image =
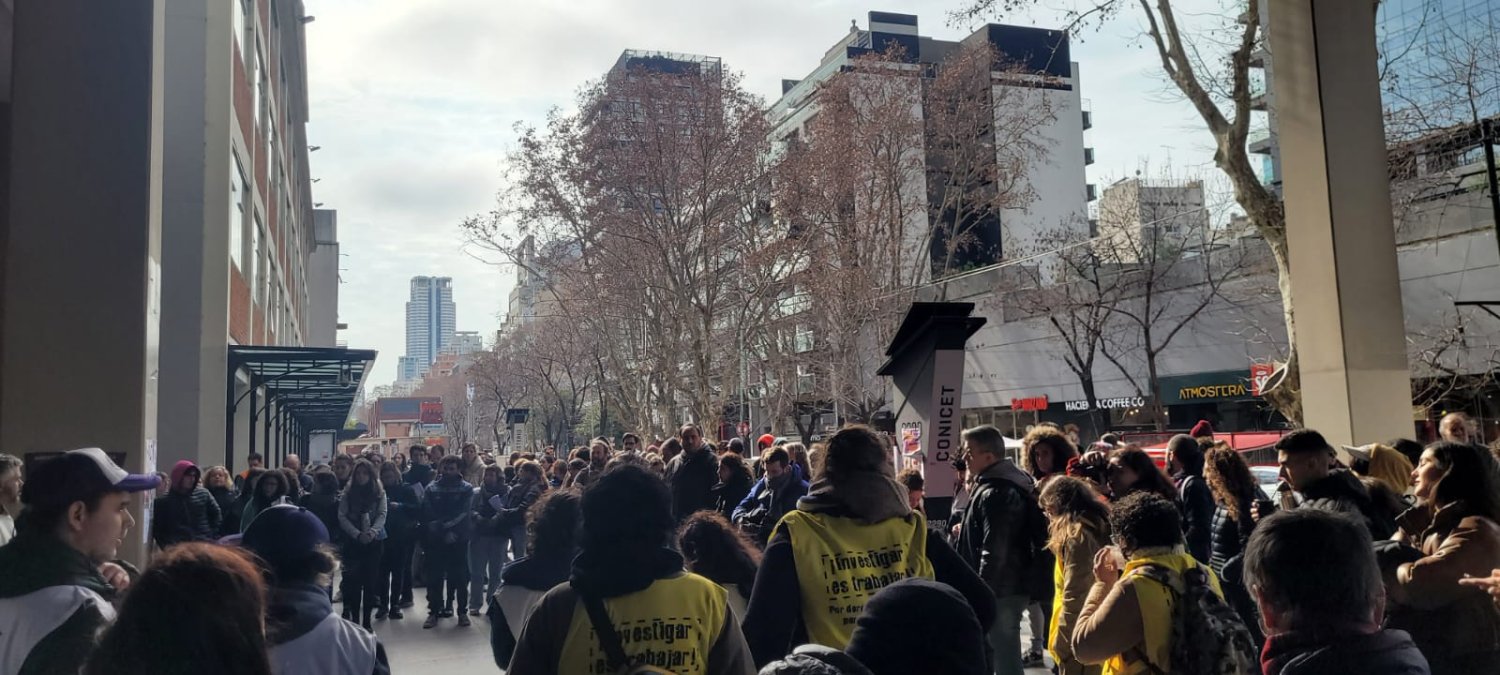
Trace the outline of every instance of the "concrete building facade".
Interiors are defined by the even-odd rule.
[[[1202,181],[1150,181],[1134,178],[1118,181],[1106,188],[1099,199],[1097,222],[1099,245],[1107,261],[1122,263],[1139,263],[1142,257],[1155,258],[1157,254],[1169,254],[1173,251],[1201,251],[1206,247],[1210,233],[1208,213]]]

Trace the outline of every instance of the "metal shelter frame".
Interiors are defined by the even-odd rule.
[[[353,404],[378,354],[375,350],[317,347],[229,346],[228,351],[228,377],[226,395],[225,466],[233,467],[237,411],[241,403],[249,399],[248,447],[256,448],[258,421],[267,445],[266,466],[277,466],[286,455],[295,452],[305,456],[312,432],[338,431],[344,427]],[[249,378],[249,389],[236,397],[237,375],[243,371]]]

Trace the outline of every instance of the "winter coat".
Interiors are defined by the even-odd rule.
[[[1215,501],[1210,487],[1201,474],[1191,474],[1183,472],[1174,477],[1174,482],[1180,494],[1185,540],[1188,551],[1200,562],[1208,564],[1211,558],[1212,521],[1215,513]]]
[[[0,548],[0,631],[6,638],[0,641],[0,665],[19,666],[12,670],[6,669],[8,675],[50,675],[60,673],[78,673],[93,650],[97,633],[116,617],[112,604],[119,593],[99,574],[97,565],[80,552],[51,535],[22,532],[9,544]],[[26,639],[30,632],[34,640]]]
[[[500,513],[504,506],[503,501],[512,488],[501,482],[497,491],[492,491],[482,485],[475,493],[472,499],[473,521],[473,529],[475,536],[499,537],[505,534],[509,530],[503,526]],[[501,508],[497,508],[491,502],[491,498],[497,498]]]
[[[414,537],[420,525],[422,504],[414,486],[404,483],[386,488],[387,510],[386,528],[389,538],[406,541]]]
[[[220,537],[238,534],[241,515],[246,502],[238,492],[228,486],[220,488],[208,488],[220,508],[221,516]]]
[[[462,469],[464,480],[472,485],[478,486],[482,484],[483,480],[483,476],[486,465],[482,460],[476,457],[472,464],[463,464]]]
[[[294,675],[300,673],[337,673],[341,675],[364,675],[364,672],[348,672],[344,665],[355,662],[370,662],[370,675],[390,675],[391,671],[384,648],[377,638],[356,624],[333,616],[332,604],[325,589],[315,585],[275,586],[271,591],[267,614],[269,653],[275,675]],[[296,641],[328,621],[335,622],[330,633],[335,638],[318,645],[301,645]],[[362,644],[367,647],[373,641],[374,658],[369,658],[368,652],[359,653],[358,646]],[[316,662],[306,662],[309,653],[315,654]]]
[[[1350,515],[1365,524],[1373,540],[1389,539],[1396,528],[1393,522],[1381,516],[1370,498],[1367,490],[1353,473],[1345,470],[1335,470],[1326,477],[1299,490],[1305,499],[1299,508],[1315,508]]]
[[[488,616],[491,620],[491,648],[497,666],[503,670],[507,667],[526,621],[544,594],[556,586],[567,581],[570,573],[573,550],[564,554],[522,557],[506,565],[501,574],[501,582],[489,607]]]
[[[1401,515],[1397,537],[1421,551],[1423,557],[1415,562],[1400,565],[1385,583],[1391,601],[1387,609],[1387,627],[1405,630],[1427,657],[1434,674],[1479,672],[1473,668],[1491,669],[1500,658],[1500,610],[1482,589],[1458,585],[1458,580],[1467,576],[1484,577],[1500,565],[1500,525],[1486,517],[1474,514],[1462,501],[1445,506],[1429,517],[1429,506],[1418,506]]]
[[[471,505],[474,489],[472,485],[461,480],[453,484],[446,484],[441,480],[435,480],[425,491],[423,517],[429,543],[455,543],[468,541],[471,529]],[[454,542],[447,542],[448,535],[453,535]]]
[[[718,481],[718,462],[716,457],[706,447],[693,451],[685,451],[676,456],[668,463],[666,476],[671,490],[674,517],[680,522],[696,511],[714,508],[712,490]]]
[[[177,543],[216,540],[222,526],[222,514],[218,502],[209,491],[201,487],[195,487],[190,493],[184,494],[174,491],[155,499],[153,506],[152,536],[158,547],[165,548]]]
[[[1429,675],[1428,662],[1407,634],[1398,630],[1383,630],[1372,633],[1346,633],[1332,632],[1323,635],[1284,633],[1270,637],[1261,658],[1264,675]]]
[[[409,485],[420,485],[424,488],[430,484],[436,477],[435,469],[429,464],[412,464],[403,475],[403,482]]]
[[[524,532],[526,527],[526,513],[547,489],[543,482],[537,481],[526,481],[513,486],[505,496],[503,502],[503,507],[499,515],[501,524],[508,533]]]
[[[1072,645],[1072,633],[1094,581],[1093,560],[1099,550],[1109,545],[1108,523],[1084,521],[1076,536],[1062,541],[1056,560],[1054,599],[1048,632],[1048,648],[1063,673],[1099,673],[1099,667],[1086,667],[1074,657]]]
[[[773,481],[764,477],[755,483],[740,504],[734,509],[731,520],[760,545],[764,547],[775,525],[787,513],[795,509],[798,501],[808,493],[810,486],[808,482],[799,478],[791,471]]]
[[[1034,589],[1029,584],[1035,577],[1047,535],[1046,519],[1033,497],[1034,485],[1031,478],[1008,461],[1000,460],[977,476],[969,507],[964,513],[960,533],[954,548],[975,569],[997,598],[1030,594]],[[1049,563],[1041,573],[1051,573]]]
[[[349,493],[354,489],[352,482],[339,499],[338,514],[339,526],[349,541],[356,541],[360,535],[368,531],[373,531],[376,540],[384,539],[388,505],[383,493],[377,490],[374,498],[361,508],[355,503],[359,500]]]
[[[1262,645],[1265,639],[1260,626],[1259,611],[1243,582],[1243,553],[1255,524],[1250,512],[1249,501],[1241,506],[1238,520],[1231,518],[1229,510],[1221,506],[1217,506],[1213,517],[1210,567],[1220,579],[1226,602],[1234,609],[1248,629],[1257,646]],[[1267,516],[1273,507],[1267,499],[1261,502],[1261,513]]]
[[[332,542],[338,544],[345,540],[346,536],[339,522],[339,497],[335,494],[327,494],[313,493],[304,495],[299,505],[317,516],[328,531]]]
[[[744,500],[749,493],[752,486],[751,476],[741,473],[736,474],[729,482],[719,482],[713,487],[711,492],[715,510],[728,519],[732,518],[735,510]]]

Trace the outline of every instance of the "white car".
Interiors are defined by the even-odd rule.
[[[1279,467],[1271,466],[1250,466],[1252,474],[1266,498],[1274,502],[1278,501],[1277,493],[1276,489],[1279,482]]]

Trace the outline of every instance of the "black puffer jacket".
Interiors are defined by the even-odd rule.
[[[1031,594],[1030,573],[1039,566],[1038,557],[1044,548],[1047,534],[1046,520],[1034,498],[1031,478],[1008,461],[1001,460],[976,477],[970,505],[963,514],[962,526],[954,548],[978,573],[997,598]]]
[[[1365,487],[1352,472],[1336,469],[1326,477],[1299,490],[1305,499],[1300,508],[1320,509],[1350,515],[1364,523],[1375,541],[1391,538],[1396,529],[1395,523],[1376,509]]]
[[[1174,477],[1174,482],[1180,494],[1185,540],[1188,551],[1201,563],[1207,563],[1211,561],[1212,524],[1215,512],[1215,503],[1210,486],[1202,475],[1183,472]]]
[[[156,499],[153,506],[153,538],[159,547],[164,548],[177,543],[212,540],[218,538],[222,523],[222,514],[217,501],[209,491],[201,487],[195,487],[189,494],[182,494],[174,491]]]
[[[1329,632],[1324,635],[1287,633],[1270,637],[1261,657],[1264,675],[1426,675],[1430,672],[1427,661],[1407,634],[1398,630],[1383,630],[1368,634]]]

